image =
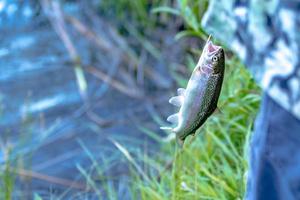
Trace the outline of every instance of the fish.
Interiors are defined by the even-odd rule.
[[[187,85],[186,89],[180,87],[177,91],[177,96],[172,97],[169,99],[169,103],[179,108],[179,112],[171,115],[166,120],[172,124],[166,127],[160,127],[161,129],[170,131],[176,134],[177,142],[182,146],[187,136],[192,135],[201,127],[217,108],[218,99],[220,95],[224,77],[225,65],[225,56],[224,49],[220,46],[215,45],[211,40],[211,36],[209,36],[198,62],[193,71]]]

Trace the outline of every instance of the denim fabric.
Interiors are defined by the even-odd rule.
[[[279,104],[295,116],[300,120],[300,25],[300,0],[209,0],[209,7],[202,20],[203,27],[206,32],[212,34],[213,38],[220,40],[223,44],[233,50],[244,63],[262,89],[266,92]]]
[[[300,200],[300,121],[284,109],[266,94],[265,94],[262,101],[260,112],[256,120],[255,126],[250,145],[250,156],[248,177],[247,190],[245,200]]]

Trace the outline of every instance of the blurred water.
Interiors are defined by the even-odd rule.
[[[35,10],[34,5],[37,2],[33,1],[29,1],[9,0],[0,0],[0,25],[1,27],[22,26],[27,23],[29,23],[32,18],[37,10]]]
[[[93,104],[93,111],[100,117],[117,120],[126,119],[125,124],[118,124],[104,128],[98,126],[85,115],[83,101],[80,96],[76,82],[74,71],[67,52],[59,38],[34,1],[1,1],[0,2],[0,55],[0,103],[1,107],[0,138],[2,142],[8,141],[13,145],[12,158],[22,157],[25,163],[30,163],[24,167],[45,174],[72,180],[81,176],[76,166],[77,164],[87,167],[92,164],[78,142],[84,143],[92,152],[96,152],[95,159],[102,158],[109,159],[122,163],[123,156],[111,143],[108,139],[112,137],[130,149],[134,149],[147,143],[147,137],[137,130],[135,123],[131,123],[129,115],[134,115],[135,118],[140,120],[139,124],[147,125],[151,118],[143,107],[145,102],[140,102],[129,98],[111,89],[107,93],[99,92],[98,88],[102,88],[103,83],[91,76],[87,75],[90,99]],[[118,186],[127,191],[125,195],[121,193],[123,199],[129,199],[128,173],[124,164],[115,164],[107,173],[113,173],[114,177],[119,176],[116,180]],[[48,187],[55,188],[62,192],[67,188],[47,182],[31,181],[33,191],[48,191]],[[80,38],[75,38],[78,49],[85,49],[82,60],[88,60],[91,56],[85,43],[81,42]],[[0,149],[0,162],[3,162],[3,153]],[[102,60],[111,59],[104,54]],[[74,11],[75,7],[69,7]]]

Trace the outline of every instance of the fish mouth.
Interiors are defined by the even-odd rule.
[[[214,54],[221,49],[221,46],[214,45],[212,42],[213,41],[208,41],[207,46],[207,53],[210,55]]]
[[[221,46],[214,45],[212,41],[211,40],[211,36],[210,34],[208,38],[205,47],[206,45],[206,51],[209,56],[213,55],[214,54],[220,50],[221,48]]]

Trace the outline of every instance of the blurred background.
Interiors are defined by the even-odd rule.
[[[189,144],[183,151],[179,152],[173,135],[158,129],[162,125],[166,125],[165,118],[177,110],[168,103],[168,99],[175,94],[178,87],[185,87],[191,73],[201,53],[207,34],[201,27],[201,20],[209,4],[208,0],[77,0],[56,1],[52,0],[0,0],[0,66],[0,199],[7,199],[196,199],[242,199],[245,184],[244,175],[246,169],[245,144],[250,133],[260,100],[259,89],[236,56],[226,46],[226,74],[219,105],[221,112],[214,114],[200,130],[198,135],[190,139]]]

